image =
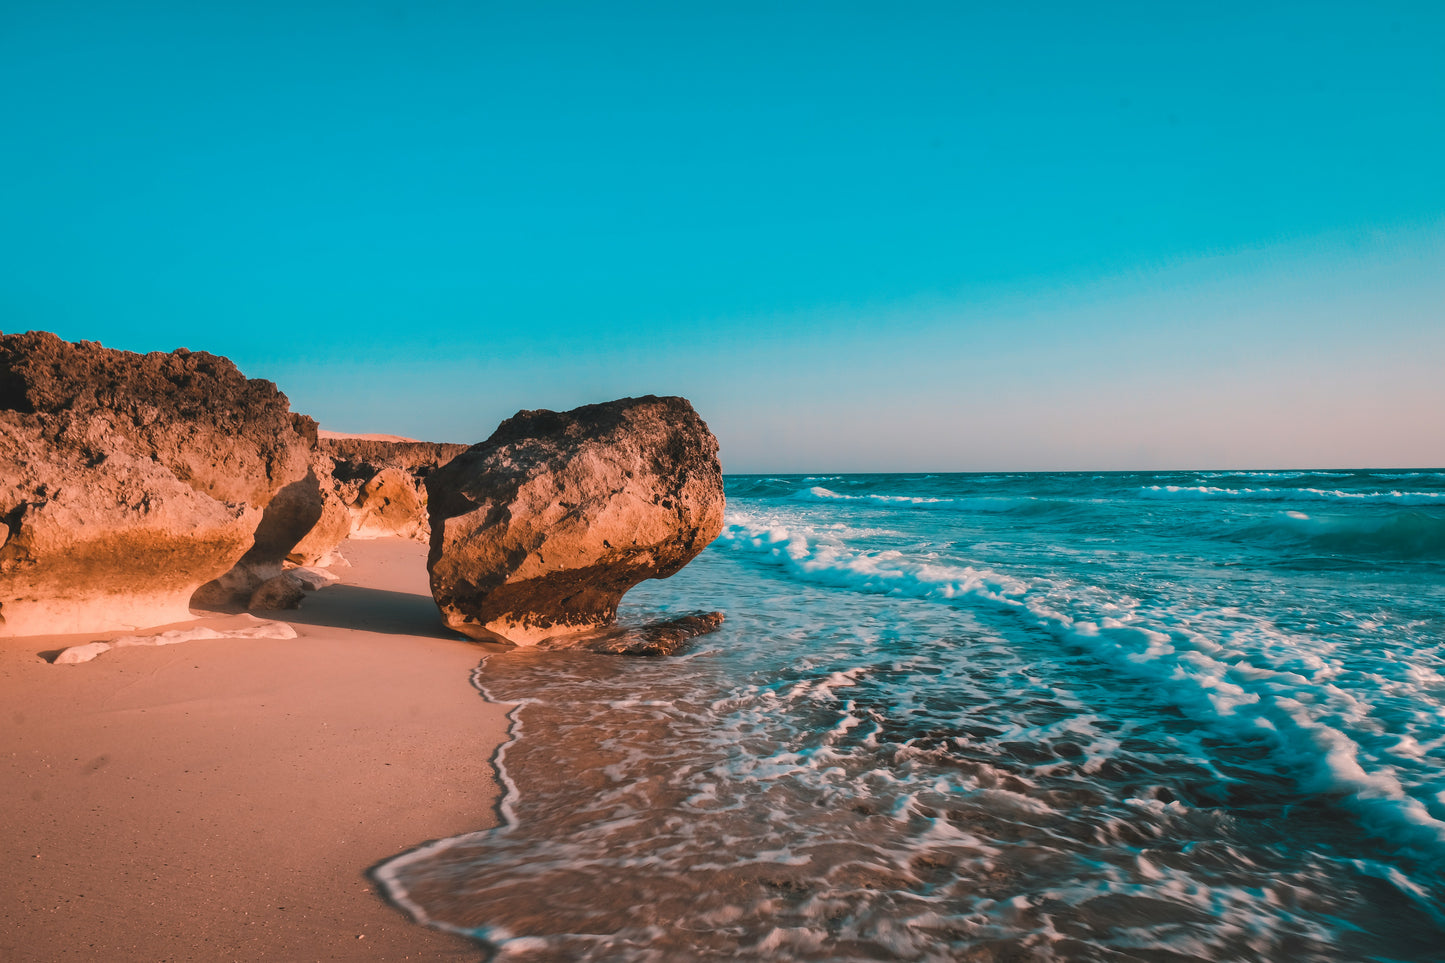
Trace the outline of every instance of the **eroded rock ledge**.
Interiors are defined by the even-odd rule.
[[[569,412],[523,411],[503,423],[490,438],[464,452],[426,477],[431,534],[428,564],[434,596],[447,626],[474,638],[532,644],[570,634],[595,632],[613,624],[622,594],[644,579],[667,577],[682,568],[721,532],[725,499],[716,439],[685,398],[647,396],[582,407]]]

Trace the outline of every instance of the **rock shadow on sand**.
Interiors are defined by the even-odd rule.
[[[443,626],[435,601],[428,595],[339,583],[307,595],[300,608],[271,614],[295,624],[398,635],[455,640],[463,637]]]

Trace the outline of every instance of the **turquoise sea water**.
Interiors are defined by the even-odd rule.
[[[476,673],[489,697],[517,703],[515,737],[498,758],[507,791],[502,828],[433,844],[382,867],[377,874],[419,918],[481,937],[505,960],[1445,960],[1445,471],[1343,471],[789,476],[729,476],[725,533],[679,576],[638,586],[624,602],[624,621],[710,608],[727,613],[725,626],[673,659],[632,659],[573,652],[498,649]]]

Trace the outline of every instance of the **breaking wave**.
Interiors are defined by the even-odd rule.
[[[1445,561],[1445,517],[1418,510],[1403,510],[1382,515],[1354,516],[1316,516],[1297,511],[1284,512],[1264,522],[1247,527],[1243,534],[1278,546],[1323,555],[1415,561]]]
[[[1445,552],[1440,503],[1399,500],[1441,491],[1439,472],[1107,473],[730,477],[724,534],[676,577],[645,582],[627,595],[622,619],[649,621],[703,608],[726,611],[723,627],[674,658],[625,660],[583,652],[493,651],[475,681],[493,699],[515,703],[513,738],[496,757],[505,792],[501,827],[428,845],[378,868],[375,875],[419,919],[488,942],[496,961],[933,960],[1438,960],[1445,932],[1445,569],[1429,562]]]
[[[1238,613],[1167,609],[1154,611],[1131,600],[1107,597],[1078,584],[1022,579],[990,570],[912,559],[896,551],[861,551],[802,532],[734,515],[720,537],[722,544],[803,581],[861,592],[952,602],[979,603],[1006,609],[1064,642],[1083,647],[1121,671],[1150,680],[1178,709],[1231,735],[1258,739],[1272,746],[1278,759],[1290,767],[1306,791],[1338,794],[1372,831],[1408,849],[1445,856],[1445,798],[1440,773],[1417,773],[1418,799],[1402,778],[1419,760],[1395,757],[1396,736],[1381,739],[1365,718],[1372,693],[1355,692],[1338,684],[1345,667],[1331,657],[1330,646],[1282,632],[1265,620]],[[1408,687],[1439,709],[1429,687],[1445,683],[1435,669],[1397,665],[1391,676],[1370,676],[1371,684]]]

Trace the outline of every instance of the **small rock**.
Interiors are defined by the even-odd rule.
[[[117,637],[110,643],[115,647],[146,646],[161,646],[206,639],[218,639],[227,637],[224,633],[207,627],[198,627],[190,629],[173,630],[151,635],[132,635]]]
[[[423,481],[427,475],[465,450],[467,445],[419,442],[401,439],[384,440],[378,437],[338,436],[323,433],[314,459],[317,469],[331,495],[344,506],[351,538],[367,538],[401,536],[425,540],[429,533]]]
[[[273,383],[248,379],[227,359],[200,352],[134,354],[88,342],[70,343],[45,332],[0,335],[0,532],[0,637],[56,633],[126,630],[186,620],[193,591],[228,571],[250,548],[265,510],[281,490],[307,474],[311,440]]]
[[[69,647],[61,651],[54,660],[53,664],[76,664],[90,661],[112,648],[111,644],[103,641],[96,641],[90,643]]]
[[[247,607],[252,610],[298,609],[305,593],[302,581],[288,572],[269,579],[262,583],[252,594]]]

